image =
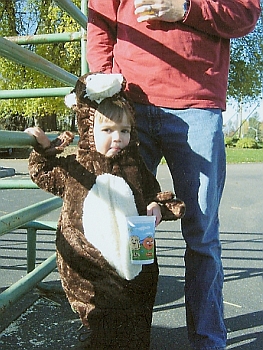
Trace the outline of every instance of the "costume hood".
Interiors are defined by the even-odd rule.
[[[125,99],[128,103],[134,119],[134,109],[131,101],[127,97],[124,91],[126,84],[125,78],[120,74],[89,73],[87,73],[78,79],[75,87],[70,94],[65,97],[65,104],[70,108],[76,112],[79,135],[79,149],[88,152],[92,151],[96,152],[93,130],[94,122],[94,115],[100,103],[105,99],[113,99],[111,100]],[[132,127],[130,142],[128,148],[138,143],[137,134],[134,127]]]

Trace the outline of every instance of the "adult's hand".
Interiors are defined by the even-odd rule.
[[[184,18],[185,12],[184,3],[185,5],[185,0],[134,0],[135,11],[135,15],[137,15],[137,21],[140,22],[146,21],[159,20],[169,22],[175,22],[180,21]]]

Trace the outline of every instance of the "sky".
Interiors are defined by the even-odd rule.
[[[261,99],[258,104],[258,108],[256,103],[252,104],[251,106],[247,105],[244,105],[242,109],[242,120],[243,120],[257,112],[259,115],[259,120],[263,122],[263,100]],[[227,107],[225,112],[223,112],[223,123],[225,124],[229,122],[230,121],[234,121],[241,117],[237,114],[238,108],[237,104],[227,104]]]

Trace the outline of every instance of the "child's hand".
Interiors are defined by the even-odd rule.
[[[157,226],[160,222],[162,218],[161,209],[159,205],[155,202],[151,202],[147,207],[147,216],[156,216],[156,218],[155,225]]]
[[[41,128],[37,127],[31,127],[24,130],[28,133],[35,137],[39,145],[44,149],[46,149],[50,147],[50,141],[49,139]]]

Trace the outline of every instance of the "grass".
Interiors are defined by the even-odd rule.
[[[256,162],[258,163],[263,162],[263,148],[257,149],[252,149],[232,148],[226,148],[226,154],[227,164],[240,163],[249,163]]]
[[[250,163],[263,163],[263,148],[257,149],[246,149],[231,147],[233,148],[226,148],[226,156],[227,164]],[[166,162],[164,158],[163,159],[162,157],[161,164],[165,164]]]

